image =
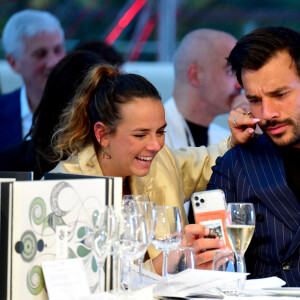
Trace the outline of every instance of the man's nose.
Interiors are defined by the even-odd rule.
[[[280,116],[280,114],[274,105],[274,103],[271,99],[265,98],[261,100],[262,102],[262,116],[264,120],[271,120]]]

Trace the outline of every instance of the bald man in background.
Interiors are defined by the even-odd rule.
[[[223,127],[212,122],[216,116],[227,113],[231,110],[240,107],[248,109],[249,105],[244,95],[241,95],[241,88],[227,63],[226,58],[235,45],[237,40],[230,34],[220,31],[208,29],[198,29],[187,34],[182,41],[177,50],[174,57],[175,81],[174,85],[173,96],[165,103],[166,119],[167,125],[165,142],[170,146],[176,148],[188,146],[197,146],[215,144],[230,135],[230,131]]]

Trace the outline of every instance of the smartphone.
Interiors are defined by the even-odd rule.
[[[209,228],[210,234],[205,238],[218,238],[223,239],[225,245],[231,248],[227,234],[225,224],[225,218],[226,206],[225,196],[224,192],[220,189],[198,192],[197,192],[192,195],[191,200],[195,221],[196,224],[200,224],[204,226]]]

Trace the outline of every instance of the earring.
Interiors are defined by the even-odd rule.
[[[99,138],[98,141],[99,145],[101,142],[101,138]]]
[[[111,155],[109,155],[106,151],[107,146],[105,147],[103,147],[101,148],[102,156],[103,159],[111,159]]]

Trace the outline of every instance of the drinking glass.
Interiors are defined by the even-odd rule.
[[[189,247],[180,247],[178,248],[170,251],[168,257],[168,262],[167,269],[168,275],[172,274],[176,274],[183,271],[187,269],[194,269],[196,268],[195,257],[193,248]]]
[[[137,203],[140,202],[150,202],[150,199],[148,195],[144,194],[132,194],[128,195],[124,195],[122,199],[122,205],[124,209],[128,212],[132,214],[136,214],[139,213],[139,208]]]
[[[138,209],[139,209],[139,213],[143,215],[145,220],[146,227],[148,238],[148,243],[147,248],[148,248],[154,236],[155,229],[156,225],[156,206],[154,202],[148,201],[137,201]],[[145,254],[142,257],[138,259],[139,273],[140,283],[142,286],[142,266],[144,259]]]
[[[90,247],[95,255],[97,261],[98,271],[98,282],[99,292],[103,292],[104,288],[103,284],[104,280],[103,276],[104,274],[104,266],[105,260],[107,256],[110,252],[110,250],[117,237],[116,232],[116,228],[115,219],[112,208],[107,206],[91,208],[89,210],[89,223],[85,227],[85,231],[86,235],[85,238],[84,243]]]
[[[225,224],[229,240],[236,257],[236,264],[237,272],[241,272],[245,273],[246,269],[244,261],[244,255],[249,245],[253,235],[255,228],[255,214],[254,207],[252,203],[228,203],[226,213],[225,220]],[[239,289],[242,289],[245,282],[244,280],[239,280]]]
[[[153,246],[157,249],[163,251],[163,263],[162,276],[165,277],[167,276],[167,265],[168,255],[169,251],[173,250],[179,247],[181,243],[183,235],[183,226],[181,220],[179,208],[174,206],[156,206],[157,221],[154,236],[152,242]]]
[[[141,214],[131,214],[127,211],[123,209],[118,214],[118,221],[119,227],[117,240],[114,244],[114,254],[119,256],[127,267],[128,280],[127,285],[127,290],[131,291],[130,265],[134,262],[133,261],[138,259],[144,255],[147,249],[148,242],[148,238],[144,216]]]

